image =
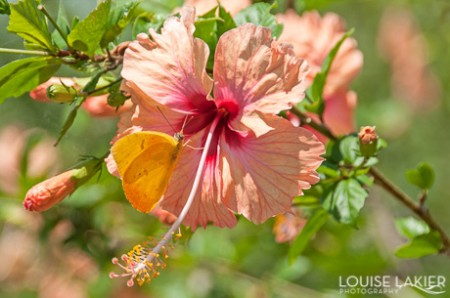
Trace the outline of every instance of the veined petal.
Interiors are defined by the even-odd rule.
[[[237,222],[236,218],[232,211],[225,206],[220,199],[218,186],[221,178],[220,173],[217,168],[217,155],[213,154],[207,160],[200,185],[197,194],[189,211],[183,222],[184,224],[189,226],[194,230],[198,225],[205,227],[210,222],[216,226],[223,227],[233,227]],[[198,149],[204,142],[206,128],[191,138],[189,144],[184,147],[181,153],[177,164],[170,181],[164,197],[160,203],[161,207],[177,216],[179,215],[186,202],[192,187],[197,169],[198,168],[202,151]]]
[[[320,155],[324,153],[324,147],[312,133],[302,128],[294,127],[286,120],[276,116],[268,116],[264,119],[274,130],[257,137],[253,133],[242,139],[234,138],[230,139],[225,134],[220,141],[221,157],[219,166],[223,179],[222,193],[224,202],[229,208],[243,215],[253,222],[260,223],[275,215],[290,211],[292,200],[302,189],[306,189],[319,180],[316,170],[323,160]]]
[[[142,100],[150,98],[177,111],[192,111],[201,110],[213,105],[212,101],[208,104],[207,97],[212,87],[212,81],[208,76],[205,69],[209,53],[207,45],[201,40],[193,37],[195,12],[194,8],[184,7],[181,13],[181,18],[173,17],[167,19],[160,34],[150,30],[152,40],[145,34],[138,34],[137,41],[131,42],[125,53],[122,74],[123,79],[134,83],[133,88],[139,88],[146,96]]]
[[[214,95],[218,107],[224,102],[234,101],[239,106],[239,113],[232,124],[236,130],[246,130],[242,126],[252,129],[257,136],[265,133],[271,129],[269,126],[262,126],[261,121],[257,121],[255,113],[260,112],[274,114],[290,108],[290,104],[299,102],[304,96],[304,87],[302,83],[306,73],[307,67],[303,60],[296,58],[290,45],[273,41],[271,37],[271,31],[267,28],[259,27],[249,23],[225,33],[220,39],[216,48],[214,72],[214,78],[215,82]]]

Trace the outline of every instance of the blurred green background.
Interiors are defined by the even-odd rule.
[[[157,279],[142,287],[127,288],[124,280],[107,278],[111,270],[120,271],[111,264],[111,258],[126,252],[150,235],[160,235],[168,228],[153,217],[139,213],[130,207],[122,193],[120,182],[106,171],[59,205],[42,214],[31,214],[23,210],[22,201],[28,188],[47,177],[70,167],[83,155],[104,155],[116,130],[116,119],[94,119],[81,110],[74,125],[57,149],[58,165],[34,176],[29,176],[31,153],[36,143],[56,138],[69,108],[65,105],[36,103],[26,95],[17,99],[10,99],[0,106],[0,134],[12,126],[19,127],[13,134],[25,144],[21,152],[0,151],[4,160],[19,153],[21,162],[16,173],[5,173],[18,184],[12,192],[0,188],[0,254],[2,261],[0,268],[0,297],[346,297],[339,294],[338,277],[352,275],[444,275],[450,283],[450,260],[443,256],[431,256],[418,260],[404,260],[394,256],[395,247],[405,242],[395,231],[394,218],[411,214],[384,191],[374,186],[359,221],[359,230],[330,220],[309,245],[305,253],[290,265],[287,260],[288,244],[277,244],[272,233],[273,219],[261,225],[254,225],[241,218],[238,225],[232,230],[213,227],[197,230],[189,241],[187,234],[170,254],[167,267]],[[389,141],[389,147],[381,153],[379,168],[410,195],[416,198],[416,189],[405,182],[404,171],[425,160],[436,169],[436,183],[429,195],[429,207],[433,215],[446,231],[450,231],[449,192],[450,112],[450,2],[446,0],[348,0],[332,1],[305,1],[307,8],[318,7],[321,13],[332,11],[346,19],[348,28],[355,27],[354,36],[364,56],[364,68],[351,87],[358,93],[357,125],[376,125],[380,135]],[[393,6],[410,12],[425,41],[429,68],[437,77],[442,89],[439,105],[429,109],[413,109],[392,92],[390,66],[381,56],[377,43],[381,15]],[[8,17],[1,15],[0,20],[0,47],[22,49],[22,40],[6,31]],[[95,0],[66,1],[65,5],[70,16],[84,17],[95,6]],[[399,294],[375,295],[371,297],[432,297],[405,287]],[[20,56],[0,54],[0,66]],[[43,1],[55,16],[58,1]],[[154,7],[164,1],[144,1],[146,7]],[[63,68],[60,75],[77,75]],[[450,289],[447,285],[447,293],[436,297],[449,297]],[[131,38],[128,30],[123,35],[124,40]]]

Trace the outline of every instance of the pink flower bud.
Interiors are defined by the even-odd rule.
[[[61,201],[66,197],[75,191],[76,187],[77,181],[73,176],[75,170],[70,170],[59,175],[55,176],[40,183],[32,187],[27,193],[23,204],[26,210],[40,212],[45,211]]]
[[[370,144],[376,141],[378,138],[376,131],[376,127],[374,126],[364,126],[366,127],[361,127],[360,131],[358,135],[359,138],[362,144]]]
[[[44,102],[48,102],[52,101],[52,99],[48,97],[47,88],[53,85],[63,85],[67,87],[74,87],[76,84],[74,80],[70,78],[62,77],[53,77],[48,80],[48,81],[41,84],[31,91],[30,94],[31,98],[32,98],[37,101]]]
[[[70,170],[46,180],[32,187],[27,193],[24,202],[25,210],[42,212],[47,210],[64,199],[66,197],[74,192],[78,186],[80,186],[86,182],[99,171],[103,162],[102,159],[91,158],[80,164],[79,168]]]

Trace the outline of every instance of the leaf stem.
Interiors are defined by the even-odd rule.
[[[45,15],[52,24],[57,31],[60,35],[68,47],[70,50],[71,48],[67,40],[67,36],[66,35],[45,8],[44,5],[40,4],[37,8]]]
[[[4,48],[0,48],[0,53],[20,54],[35,55],[45,56],[49,56],[51,54],[45,51],[27,50],[14,49]]]

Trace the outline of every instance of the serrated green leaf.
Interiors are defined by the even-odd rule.
[[[240,11],[234,18],[236,25],[242,25],[246,23],[250,23],[261,26],[271,29],[273,37],[278,37],[282,34],[283,27],[281,24],[277,23],[275,15],[270,12],[274,6],[270,4],[264,3],[256,3]]]
[[[99,47],[102,39],[107,30],[108,18],[111,7],[111,0],[106,0],[98,5],[85,19],[77,23],[73,28],[67,38],[70,46],[75,49],[83,52],[90,56],[93,56],[95,52]]]
[[[359,146],[359,140],[357,137],[353,136],[348,136],[341,140],[339,144],[339,149],[341,154],[344,161],[349,164],[353,164],[356,160],[358,158]]]
[[[430,189],[433,186],[435,178],[435,174],[433,169],[429,164],[425,163],[422,163],[418,165],[416,169],[411,169],[406,171],[406,177],[409,183],[413,184],[421,189],[426,190]]]
[[[14,32],[28,42],[38,46],[43,49],[53,52],[55,50],[44,14],[38,10],[38,5],[41,1],[29,1],[19,0],[19,2],[15,4],[10,4],[11,13],[9,23],[7,28],[9,32]]]
[[[410,239],[424,234],[428,234],[430,232],[430,228],[429,227],[426,223],[421,220],[416,219],[412,217],[408,217],[404,218],[400,218],[395,220],[395,225],[398,232],[402,235]]]
[[[293,242],[289,249],[288,256],[290,263],[293,263],[298,256],[302,253],[312,238],[320,229],[326,222],[328,218],[328,213],[324,209],[320,209],[315,213],[310,217],[309,217],[307,222],[301,232]]]
[[[356,179],[347,179],[339,182],[328,190],[324,195],[323,204],[324,208],[334,215],[336,220],[342,223],[354,225],[365,202],[365,200],[368,194]]]
[[[4,14],[9,15],[10,13],[10,8],[9,4],[10,5],[7,0],[0,0],[0,14]]]
[[[210,50],[210,54],[208,58],[207,68],[212,70],[214,62],[214,56],[217,43],[221,35],[227,31],[237,27],[233,19],[229,13],[220,5],[218,5],[209,11],[199,17],[195,23],[195,29],[194,36],[201,39],[206,42]]]
[[[135,13],[141,1],[113,1],[108,18],[108,22],[106,27],[106,31],[101,40],[100,45],[102,47],[107,47],[108,43],[114,41],[118,35],[122,33],[126,26],[132,21],[135,16]]]
[[[439,235],[436,231],[426,234],[420,235],[414,238],[409,242],[403,245],[396,250],[395,255],[400,258],[418,258],[429,255],[438,253],[442,247],[442,241]]]
[[[152,13],[147,12],[140,14],[135,20],[133,24],[132,31],[132,35],[134,40],[139,33],[144,33],[148,34],[150,28],[151,29],[152,29],[156,31],[156,32],[160,32],[161,27],[162,27],[167,16],[166,14]]]
[[[217,36],[219,37],[224,33],[236,27],[236,24],[233,18],[229,12],[225,10],[223,6],[219,3],[218,12],[218,16],[220,20],[218,21],[217,26]]]
[[[0,68],[0,104],[7,98],[12,97],[17,97],[31,90],[47,80],[57,71],[61,64],[61,60],[53,57],[32,57],[23,59],[16,60]]]

